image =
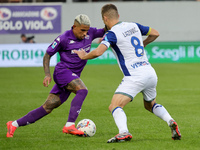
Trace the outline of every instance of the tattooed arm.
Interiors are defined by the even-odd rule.
[[[50,57],[52,57],[47,53],[46,52],[43,58],[43,66],[45,74],[45,77],[43,81],[43,85],[46,87],[48,87],[48,86],[50,83],[52,79],[51,78],[50,69],[49,65],[50,61]]]

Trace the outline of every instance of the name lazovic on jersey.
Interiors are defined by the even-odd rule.
[[[139,31],[134,28],[136,27],[133,28],[122,33],[124,36],[125,37],[129,36]]]

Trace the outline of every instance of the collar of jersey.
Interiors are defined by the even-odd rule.
[[[114,26],[118,24],[122,23],[122,21],[119,21],[119,22],[114,25]]]

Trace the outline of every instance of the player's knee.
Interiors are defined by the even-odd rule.
[[[47,113],[51,113],[53,109],[54,109],[60,106],[61,104],[61,102],[59,96],[53,95],[52,97],[52,95],[48,97],[46,101],[43,105],[43,107]]]
[[[44,103],[43,107],[47,113],[51,113],[53,110],[54,109],[60,106],[60,105],[57,104],[55,105],[56,104],[46,105]]]

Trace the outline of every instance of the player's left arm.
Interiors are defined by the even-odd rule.
[[[100,56],[108,49],[106,45],[102,44],[98,44],[100,45],[94,50],[88,53],[87,53],[82,49],[78,51],[79,50],[76,50],[72,51],[77,54],[78,54],[79,58],[83,60],[89,59],[93,59]]]
[[[152,42],[159,36],[159,32],[156,30],[152,28],[150,28],[148,34],[146,35],[148,35],[146,39],[143,41],[144,47],[147,47],[145,46]]]

